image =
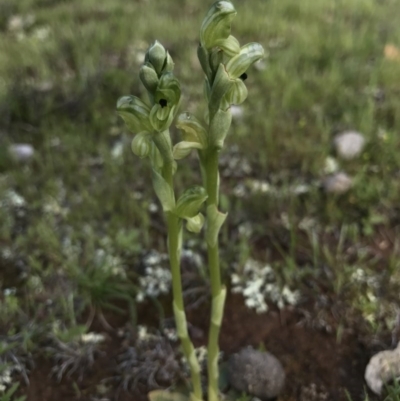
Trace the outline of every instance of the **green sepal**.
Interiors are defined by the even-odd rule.
[[[180,197],[177,202],[174,211],[176,215],[182,218],[191,218],[197,215],[202,205],[208,197],[206,190],[200,186],[193,186],[185,191]]]
[[[240,53],[241,47],[240,49],[240,45],[239,41],[233,36],[231,35],[226,39],[221,39],[217,41],[216,40],[215,46],[216,46],[223,50],[223,51],[227,56],[232,57]]]
[[[176,122],[176,126],[179,130],[183,131],[182,137],[184,141],[189,142],[196,142],[200,144],[204,150],[207,146],[207,132],[201,123],[195,116],[188,112],[184,112],[179,115]]]
[[[173,301],[173,308],[176,325],[177,334],[180,339],[188,337],[188,332],[186,318],[184,310],[179,308],[175,301]]]
[[[234,105],[238,105],[244,102],[246,99],[248,95],[248,91],[246,86],[244,82],[240,79],[236,79],[232,84],[232,85],[225,96],[225,98],[227,101],[229,105],[234,104]]]
[[[199,213],[199,214],[191,218],[186,218],[186,227],[188,231],[195,233],[199,233],[204,225],[205,218],[204,217],[202,213]]]
[[[134,136],[131,144],[131,148],[134,154],[143,159],[149,155],[151,148],[152,141],[151,140],[151,134],[147,132],[142,132]]]
[[[215,46],[215,43],[219,40],[227,39],[229,37],[231,30],[231,23],[236,14],[236,11],[233,5],[230,1],[216,1],[211,7],[205,17],[201,26],[200,33],[200,39],[202,46],[206,48],[207,50]]]
[[[184,158],[190,154],[193,149],[203,150],[203,146],[200,143],[196,142],[192,142],[182,141],[178,143],[173,147],[173,156],[175,160],[180,160]]]
[[[127,95],[129,96],[124,96],[118,99],[116,108],[118,114],[122,117],[126,124],[129,130],[135,133],[145,131],[152,131],[152,127],[149,120],[150,109],[148,105],[143,102],[142,100],[137,97],[132,95]]]
[[[264,50],[260,43],[249,43],[242,47],[239,54],[231,58],[226,65],[226,70],[230,78],[235,79],[240,77],[251,65],[260,60],[264,57]]]
[[[175,201],[173,189],[170,186],[161,175],[160,173],[153,169],[152,180],[153,178],[153,186],[157,196],[160,201],[164,212],[168,212],[172,211],[175,207]]]
[[[220,327],[222,322],[224,306],[225,305],[226,293],[226,287],[222,287],[220,292],[217,296],[213,297],[212,304],[211,318],[211,322],[216,326]]]
[[[161,75],[162,69],[165,63],[167,55],[167,53],[164,47],[161,43],[156,40],[149,48],[146,53],[145,60],[152,64],[154,68],[158,75],[159,76]]]
[[[218,149],[222,149],[224,142],[229,130],[231,123],[232,119],[232,115],[229,107],[227,111],[220,109],[217,111],[212,119],[210,124],[209,139],[209,146],[214,147]]]
[[[225,69],[225,66],[221,63],[217,71],[212,87],[210,97],[209,106],[211,114],[217,110],[220,106],[221,101],[224,96],[227,92],[232,84],[231,80]]]
[[[207,221],[206,238],[207,244],[211,247],[215,247],[217,244],[218,236],[220,229],[225,221],[228,213],[220,213],[215,205],[211,205],[207,207]]]
[[[139,76],[143,84],[148,91],[152,94],[156,91],[159,81],[159,79],[157,73],[152,65],[148,62],[146,62],[146,63],[142,65],[140,69]]]

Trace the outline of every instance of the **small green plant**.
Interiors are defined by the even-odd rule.
[[[199,233],[206,221],[205,239],[208,251],[208,269],[210,277],[212,298],[212,308],[208,344],[208,401],[219,400],[218,383],[218,341],[226,294],[226,290],[221,281],[218,234],[228,214],[219,211],[219,155],[231,124],[232,117],[230,106],[243,103],[249,94],[245,84],[247,68],[264,56],[263,47],[257,43],[250,43],[241,47],[237,39],[231,35],[231,23],[237,12],[230,1],[218,1],[211,6],[202,23],[197,54],[205,75],[204,92],[208,106],[204,124],[191,113],[186,112],[178,116],[176,125],[182,132],[183,140],[173,146],[169,129],[178,112],[181,101],[181,90],[179,81],[173,74],[174,64],[170,55],[162,45],[157,41],[148,49],[139,76],[148,93],[148,100],[142,100],[135,96],[124,96],[118,100],[117,111],[124,120],[129,130],[136,134],[132,142],[132,151],[141,158],[148,158],[151,164],[153,185],[166,217],[168,232],[168,247],[173,286],[173,307],[178,334],[186,357],[190,365],[192,386],[191,401],[203,400],[199,362],[196,357],[194,347],[189,337],[183,300],[180,261],[184,221],[188,231]],[[197,150],[203,182],[203,186],[195,186],[188,189],[177,199],[173,182],[177,167],[176,160],[180,160],[189,155],[192,150]],[[200,211],[206,202],[206,218]]]

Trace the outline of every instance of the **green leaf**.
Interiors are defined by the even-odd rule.
[[[175,201],[173,189],[169,185],[164,179],[157,171],[153,169],[153,173],[152,175],[153,179],[153,183],[154,189],[162,205],[164,212],[168,212],[173,210],[175,206]]]
[[[207,244],[211,247],[215,247],[217,243],[218,236],[220,229],[225,221],[228,213],[220,213],[215,205],[210,205],[207,209],[207,225],[206,238]]]
[[[148,397],[149,401],[190,401],[189,397],[181,393],[175,392],[170,392],[166,390],[154,390],[148,393]]]

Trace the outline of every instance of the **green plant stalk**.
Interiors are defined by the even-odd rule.
[[[192,401],[202,401],[201,372],[200,366],[196,357],[194,347],[188,334],[186,314],[184,308],[180,263],[182,239],[182,221],[177,215],[167,211],[166,215],[168,235],[168,249],[172,278],[173,300],[173,308],[178,336],[182,345],[183,352],[188,362],[190,368],[191,380],[193,388],[193,392],[191,396]],[[163,177],[173,189],[173,161],[167,161],[164,165],[162,173]]]
[[[218,343],[226,292],[225,289],[221,284],[221,276],[219,260],[219,244],[217,239],[215,244],[208,244],[208,262],[211,285],[212,301],[212,308],[209,332],[208,347],[208,401],[217,401],[219,392],[218,387],[218,375],[219,377],[218,365],[219,347]],[[205,184],[208,195],[207,207],[214,206],[218,208],[219,198],[219,176],[218,161],[219,151],[216,147],[208,150],[205,162]]]

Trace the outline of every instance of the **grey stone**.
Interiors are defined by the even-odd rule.
[[[228,363],[228,372],[230,385],[236,390],[250,394],[263,400],[274,398],[278,396],[283,387],[285,379],[285,373],[279,360],[269,352],[261,352],[249,347],[248,347],[231,356]]]
[[[334,139],[334,144],[337,152],[340,157],[344,159],[352,159],[360,155],[363,149],[365,144],[365,140],[362,134],[358,132],[354,131],[347,131],[337,135]]]
[[[352,186],[353,182],[352,178],[347,175],[347,174],[343,172],[339,172],[328,176],[323,179],[322,184],[323,187],[327,193],[338,194],[342,194],[348,191]]]
[[[395,378],[400,378],[400,341],[395,350],[387,350],[379,352],[371,358],[366,368],[365,375],[365,379],[369,388],[376,394],[380,395],[384,385]]]

